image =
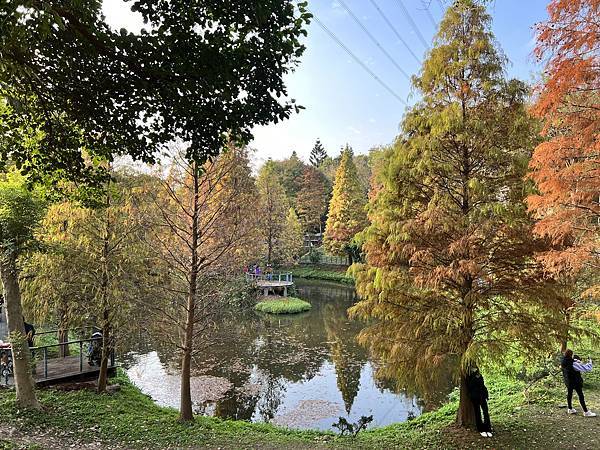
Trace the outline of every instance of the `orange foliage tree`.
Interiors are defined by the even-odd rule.
[[[537,146],[530,163],[531,177],[537,184],[539,192],[528,198],[529,207],[538,220],[534,231],[552,241],[553,249],[540,255],[548,271],[556,276],[571,276],[577,274],[588,265],[597,265],[600,245],[600,0],[552,0],[548,7],[549,19],[538,26],[538,41],[535,53],[538,58],[546,62],[544,83],[538,88],[538,96],[532,112],[543,120],[544,142]]]

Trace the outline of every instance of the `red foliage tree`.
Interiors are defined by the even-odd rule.
[[[538,220],[535,230],[538,234],[548,237],[554,245],[552,250],[541,255],[547,269],[555,275],[575,275],[588,264],[597,264],[600,245],[600,0],[552,0],[548,6],[549,20],[538,25],[538,42],[534,54],[546,63],[544,83],[538,88],[538,96],[532,112],[543,120],[543,135],[546,140],[535,149],[530,165],[532,179],[537,183],[539,194],[528,197],[529,207]]]

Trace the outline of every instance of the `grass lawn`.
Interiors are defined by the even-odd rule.
[[[307,311],[311,309],[311,304],[301,299],[293,297],[267,297],[255,305],[255,310],[266,313],[275,314],[293,314]]]

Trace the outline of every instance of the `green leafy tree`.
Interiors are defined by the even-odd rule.
[[[303,181],[303,176],[307,165],[300,159],[294,150],[289,158],[279,161],[273,161],[273,167],[281,182],[285,191],[289,205],[296,208],[297,202],[297,196],[301,189]]]
[[[327,157],[327,152],[318,138],[314,146],[311,151],[309,159],[311,165],[315,168],[319,168],[324,161]]]
[[[367,221],[365,209],[366,201],[366,194],[359,180],[356,167],[353,161],[353,153],[351,147],[347,146],[342,153],[340,163],[336,174],[332,197],[330,202],[324,237],[324,246],[330,253],[338,255],[348,255],[351,264],[353,259],[353,254],[351,250],[353,237],[367,225]]]
[[[282,239],[280,239],[280,246],[276,247],[276,251],[279,256],[279,262],[285,264],[292,264],[296,262],[302,254],[304,234],[302,229],[302,225],[294,209],[290,208],[287,215]]]
[[[524,200],[530,188],[524,179],[536,137],[536,127],[526,110],[526,87],[520,81],[503,79],[505,59],[497,48],[491,30],[491,19],[483,6],[474,0],[457,0],[446,12],[433,46],[414,84],[423,97],[407,114],[403,122],[403,134],[385,155],[385,164],[379,166],[379,192],[370,201],[369,216],[372,224],[363,235],[367,264],[355,267],[358,292],[362,300],[352,310],[353,316],[378,321],[361,332],[360,341],[384,358],[383,374],[407,383],[416,380],[422,385],[431,383],[444,367],[450,367],[460,388],[457,424],[470,427],[474,422],[473,408],[467,393],[465,378],[473,366],[483,364],[488,356],[497,362],[512,349],[532,355],[537,351],[553,349],[553,331],[558,327],[554,308],[557,295],[533,256],[546,245],[532,234],[533,220],[528,216]]]
[[[309,232],[322,232],[323,226],[326,219],[329,196],[327,179],[321,172],[313,167],[307,167],[305,170],[301,188],[298,194],[296,203],[298,212],[304,231]]]
[[[310,19],[306,3],[278,0],[273,2],[204,0],[193,2],[162,2],[135,0],[128,2],[132,10],[140,14],[147,25],[139,34],[111,29],[102,14],[102,1],[78,1],[74,2],[29,0],[24,2],[1,2],[0,10],[0,95],[7,99],[15,122],[35,125],[41,129],[40,151],[35,153],[29,148],[6,148],[0,157],[3,162],[11,161],[33,174],[51,174],[55,169],[72,178],[88,177],[90,170],[89,160],[81,150],[93,151],[94,157],[110,161],[113,155],[123,153],[148,162],[170,142],[177,140],[190,143],[186,156],[201,163],[222,150],[230,139],[246,142],[250,140],[252,126],[283,120],[299,108],[293,101],[281,102],[287,91],[282,77],[295,66],[304,50],[300,40]]]
[[[55,321],[59,328],[59,342],[68,337],[68,327],[92,323],[102,329],[103,338],[98,384],[98,392],[106,391],[109,356],[119,337],[125,336],[132,331],[132,311],[137,302],[144,303],[144,280],[149,271],[147,253],[141,243],[143,228],[147,225],[140,218],[141,203],[138,193],[139,179],[126,174],[113,172],[113,180],[105,186],[102,207],[88,208],[74,202],[66,201],[55,203],[48,210],[41,227],[38,238],[43,245],[42,250],[30,258],[26,267],[29,275],[24,283],[24,304],[40,320],[46,322]]]
[[[26,179],[19,173],[14,171],[0,175],[0,274],[4,290],[9,336],[12,348],[15,386],[17,402],[20,406],[39,409],[40,407],[35,395],[34,384],[31,374],[30,353],[25,335],[19,278],[19,259],[26,252],[32,249],[35,242],[34,232],[43,215],[44,206],[40,196],[30,190]]]

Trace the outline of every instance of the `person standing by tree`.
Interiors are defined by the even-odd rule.
[[[484,437],[492,437],[491,425],[487,402],[489,394],[482,375],[477,367],[474,367],[466,378],[467,388],[470,400],[473,404],[474,408],[477,431]],[[482,419],[482,412],[483,414],[483,422]]]
[[[573,391],[576,392],[585,417],[596,417],[596,414],[587,409],[583,392],[583,379],[581,375],[581,371],[587,371],[591,370],[591,363],[589,366],[589,370],[578,361],[576,363],[572,349],[567,349],[561,361],[561,367],[564,381],[567,388],[567,410],[568,414],[576,414],[577,412],[572,406],[572,401]]]

